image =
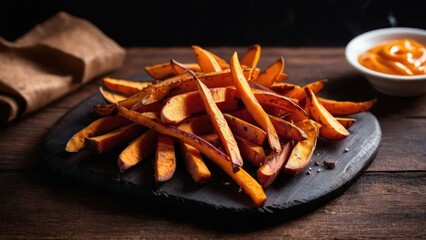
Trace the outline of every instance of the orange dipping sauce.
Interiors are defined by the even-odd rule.
[[[375,47],[362,54],[358,58],[359,63],[369,69],[388,74],[410,76],[426,74],[426,47],[416,41],[408,39],[401,39],[382,44]]]

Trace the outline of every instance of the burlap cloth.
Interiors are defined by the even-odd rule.
[[[125,55],[125,50],[99,30],[96,26],[85,20],[60,12],[43,23],[36,26],[23,36],[14,42],[10,42],[0,37],[0,122],[7,122],[37,110],[70,92],[99,75],[105,74],[121,66]]]

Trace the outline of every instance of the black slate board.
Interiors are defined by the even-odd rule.
[[[213,175],[212,181],[204,185],[196,185],[185,171],[182,162],[178,162],[178,166],[174,177],[169,181],[159,185],[154,182],[152,161],[148,160],[142,162],[124,174],[119,173],[116,163],[117,157],[121,149],[100,155],[93,154],[86,150],[75,153],[68,153],[64,150],[67,140],[75,133],[97,118],[92,109],[93,104],[103,103],[103,99],[99,94],[95,94],[67,113],[54,125],[44,139],[44,153],[46,162],[55,170],[68,176],[111,192],[141,200],[144,205],[149,205],[153,207],[171,209],[176,212],[186,213],[189,209],[192,214],[199,214],[212,217],[216,215],[241,218],[249,218],[253,217],[259,220],[264,217],[291,218],[320,206],[342,193],[362,172],[374,158],[379,146],[381,138],[381,130],[377,120],[371,113],[367,112],[352,115],[358,120],[350,128],[351,135],[342,141],[334,142],[319,139],[311,162],[312,174],[308,176],[305,172],[297,176],[280,175],[273,184],[265,190],[268,198],[263,208],[254,208],[249,198],[243,193],[239,189],[228,176],[215,166],[208,163]],[[323,160],[339,161],[335,169],[327,169],[321,164]],[[254,174],[255,170],[246,165],[246,170]],[[316,166],[314,162],[319,162],[321,166]]]

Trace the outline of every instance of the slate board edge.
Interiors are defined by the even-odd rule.
[[[83,101],[59,119],[45,137],[43,141],[44,158],[46,162],[53,170],[76,180],[121,196],[129,196],[136,197],[152,204],[154,208],[161,208],[167,205],[170,209],[170,203],[174,205],[175,214],[179,214],[189,209],[195,214],[212,216],[216,215],[229,217],[231,219],[237,218],[242,219],[256,219],[261,222],[266,219],[271,220],[271,216],[274,219],[290,219],[302,215],[315,209],[330,201],[342,193],[362,174],[364,169],[372,162],[378,150],[378,145],[371,154],[370,158],[361,166],[357,170],[357,174],[343,184],[328,193],[310,201],[296,205],[291,208],[279,209],[279,206],[272,211],[261,208],[257,209],[253,208],[243,212],[238,209],[230,209],[218,208],[209,204],[201,203],[200,202],[169,195],[157,190],[150,188],[142,188],[132,183],[121,180],[115,177],[87,169],[80,168],[72,164],[66,162],[58,157],[52,155],[48,148],[49,142],[49,137],[52,133],[53,128],[67,116],[71,112],[93,98],[98,98],[99,94],[94,94]],[[380,139],[381,135],[381,131],[378,137]],[[381,144],[379,139],[378,144]]]

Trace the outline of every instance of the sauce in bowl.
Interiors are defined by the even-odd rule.
[[[399,39],[401,40],[396,40],[383,44],[377,46],[360,55],[358,58],[359,63],[365,67],[379,72],[396,75],[412,76],[426,74],[426,47],[423,45],[411,39]]]

